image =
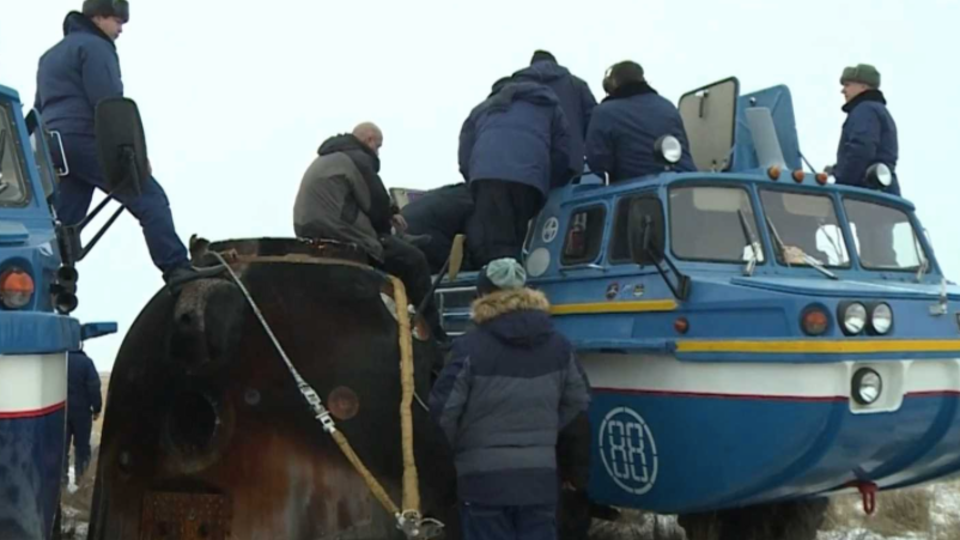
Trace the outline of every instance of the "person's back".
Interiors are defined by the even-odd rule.
[[[562,183],[564,175],[569,176],[569,127],[554,93],[542,84],[509,82],[499,87],[494,95],[474,109],[467,121],[474,131],[468,148],[461,147],[461,170],[468,180],[489,179],[505,180],[532,186],[545,195],[550,188]]]
[[[514,73],[513,79],[520,81],[528,81],[540,83],[550,88],[556,94],[569,126],[571,166],[575,173],[583,172],[585,151],[584,143],[592,112],[597,103],[595,98],[586,82],[573,74],[565,67],[558,64],[554,56],[547,51],[535,51],[530,66]]]
[[[389,198],[376,173],[379,169],[379,160],[354,134],[345,134],[329,138],[318,148],[318,155],[305,172],[295,201],[293,215],[295,232],[298,237],[318,239],[327,239],[357,244],[376,260],[382,260],[383,247],[378,238],[390,231]]]
[[[456,341],[451,358],[436,382],[430,398],[431,413],[454,449],[465,537],[469,540],[476,538],[546,538],[555,533],[555,513],[559,490],[556,449],[559,431],[589,407],[589,386],[570,343],[552,327],[548,302],[541,292],[525,288],[522,268],[514,259],[498,259],[481,272],[477,290],[482,296],[472,305],[475,328]]]
[[[431,190],[413,200],[401,209],[401,214],[407,222],[407,234],[418,236],[425,235],[430,237],[429,242],[420,247],[426,256],[433,273],[438,272],[445,263],[456,235],[465,232],[467,223],[473,211],[473,199],[467,183],[460,183]]]
[[[586,148],[588,164],[593,172],[609,174],[611,182],[623,181],[664,171],[665,165],[657,160],[654,147],[656,140],[665,135],[672,135],[680,141],[683,150],[680,162],[671,169],[678,171],[696,171],[682,119],[677,108],[668,100],[659,95],[645,80],[641,66],[631,62],[624,62],[613,67],[604,84],[609,94],[594,110],[587,137]]]
[[[42,111],[47,128],[58,131],[62,134],[94,137],[94,118],[96,105],[101,99],[123,96],[123,89],[118,56],[114,42],[89,18],[78,12],[71,12],[66,17],[63,24],[64,38],[40,58],[37,76],[37,97],[35,106]]]

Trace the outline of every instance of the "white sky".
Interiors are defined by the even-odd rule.
[[[883,74],[882,88],[898,125],[900,147],[899,176],[904,196],[916,203],[920,219],[930,231],[939,261],[953,280],[960,278],[957,157],[960,152],[960,69],[954,57],[960,49],[960,2],[943,0],[781,1],[522,1],[341,2],[290,0],[284,2],[132,0],[132,18],[118,44],[126,94],[140,104],[154,173],[169,195],[179,235],[186,241],[193,232],[209,239],[292,235],[292,205],[302,175],[323,140],[364,120],[379,122],[385,133],[381,172],[386,185],[427,188],[457,181],[457,143],[461,122],[496,79],[528,64],[533,49],[545,48],[590,85],[600,100],[602,72],[613,63],[628,58],[642,63],[652,86],[675,103],[684,91],[730,76],[738,76],[743,93],[782,83],[792,88],[802,150],[817,168],[833,162],[843,117],[838,79],[844,65],[873,62]],[[136,221],[126,213],[80,267],[80,307],[74,314],[83,321],[116,320],[120,333],[88,342],[86,349],[101,370],[108,370],[130,324],[163,282],[152,265]],[[0,20],[0,84],[16,88],[31,106],[40,55],[60,39],[62,19],[82,0],[4,0]]]

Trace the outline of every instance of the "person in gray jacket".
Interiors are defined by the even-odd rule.
[[[480,272],[477,287],[480,297],[473,303],[472,317],[477,326],[455,341],[450,363],[442,370],[430,396],[431,417],[437,422],[454,450],[464,540],[551,540],[557,537],[557,506],[561,481],[572,482],[558,474],[557,451],[558,433],[587,411],[590,399],[588,381],[569,341],[553,328],[549,313],[550,305],[543,293],[525,287],[525,271],[512,257],[494,260]]]
[[[342,134],[329,138],[320,146],[317,157],[305,172],[295,201],[293,214],[295,234],[301,238],[333,240],[357,245],[365,251],[375,266],[401,279],[413,304],[418,306],[430,290],[430,269],[425,255],[416,247],[393,234],[394,227],[401,234],[406,226],[397,206],[393,204],[379,175],[380,164],[379,150],[383,143],[382,131],[373,123],[365,122],[357,126],[351,134]],[[439,316],[431,302],[424,314],[439,339],[445,338],[439,323]]]

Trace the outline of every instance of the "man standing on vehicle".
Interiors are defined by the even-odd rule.
[[[664,165],[655,157],[655,143],[661,136],[672,135],[678,139],[682,147],[682,157],[673,170],[680,171],[696,171],[682,119],[676,107],[668,100],[659,95],[647,82],[643,68],[634,61],[623,61],[611,67],[604,78],[603,86],[608,95],[594,110],[587,135],[586,146],[586,157],[592,172],[600,174],[607,173],[611,184],[664,171]]]
[[[100,377],[91,358],[80,350],[70,352],[68,356],[68,385],[67,434],[65,450],[68,457],[72,438],[74,450],[75,481],[77,486],[91,460],[91,448],[90,441],[93,422],[98,419],[102,409],[101,383]],[[69,458],[65,462],[65,471],[69,467]]]
[[[597,103],[595,98],[586,82],[572,74],[566,67],[559,65],[554,55],[547,51],[538,50],[533,53],[530,66],[514,73],[513,78],[519,81],[530,81],[544,84],[554,91],[558,98],[569,125],[571,167],[576,175],[584,171],[584,143],[592,112]]]
[[[886,106],[885,98],[880,89],[881,75],[874,66],[865,64],[844,68],[840,81],[846,102],[842,109],[848,115],[843,127],[837,155],[837,162],[832,171],[837,183],[874,189],[879,188],[869,184],[866,178],[867,168],[880,162],[888,166],[893,176],[892,184],[885,191],[892,194],[901,195],[895,171],[898,155],[898,142],[896,125]]]
[[[475,205],[474,211],[467,225],[467,245],[475,268],[479,268],[498,258],[511,257],[519,260],[530,220],[541,210],[551,189],[566,186],[575,172],[571,169],[569,125],[555,93],[547,85],[531,82],[519,82],[510,78],[504,78],[495,83],[488,98],[473,109],[463,125],[460,135],[458,156],[460,172],[469,183]]]
[[[570,343],[553,327],[549,313],[550,306],[544,294],[525,287],[526,275],[521,265],[512,258],[496,259],[479,272],[477,290],[480,296],[472,305],[472,318],[477,326],[455,341],[451,359],[440,374],[430,396],[430,412],[454,450],[464,540],[553,540],[557,536],[556,518],[560,483],[578,483],[574,478],[559,478],[557,460],[558,434],[589,408],[589,383]]]
[[[107,193],[108,187],[98,161],[95,134],[95,111],[100,100],[124,96],[118,56],[115,43],[129,19],[129,3],[125,0],[85,0],[81,12],[69,12],[63,24],[64,38],[41,57],[38,70],[35,106],[43,115],[47,128],[61,134],[69,172],[60,182],[59,199],[56,205],[57,217],[65,225],[75,225],[86,217],[95,187]],[[151,176],[142,184],[141,195],[117,194],[113,197],[126,207],[140,222],[152,260],[168,282],[189,278],[196,272],[189,263],[186,248],[176,232],[167,196],[158,182]]]

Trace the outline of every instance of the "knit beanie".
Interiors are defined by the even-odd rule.
[[[477,284],[477,290],[480,295],[484,295],[503,290],[516,290],[525,287],[526,273],[521,264],[513,258],[502,258],[491,261],[480,271]]]

